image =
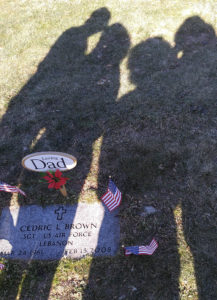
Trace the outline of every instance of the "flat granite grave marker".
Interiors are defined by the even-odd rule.
[[[80,258],[86,255],[101,256],[112,256],[116,254],[119,245],[120,231],[119,220],[115,212],[111,213],[100,203],[88,204],[80,203],[76,205],[53,205],[43,208],[36,205],[11,208],[8,207],[3,209],[0,219],[0,257],[16,259],[30,259],[45,260],[67,258]]]

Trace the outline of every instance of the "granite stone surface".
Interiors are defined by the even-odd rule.
[[[80,258],[86,255],[99,256],[111,256],[115,255],[119,247],[120,230],[119,221],[117,214],[117,210],[111,213],[100,203],[89,204],[81,203],[73,206],[67,205],[52,205],[44,208],[36,205],[11,208],[8,207],[3,209],[0,219],[0,257],[29,260],[29,259],[44,260],[49,260],[65,258]]]

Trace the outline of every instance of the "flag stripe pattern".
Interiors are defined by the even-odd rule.
[[[108,188],[106,193],[101,197],[101,199],[110,211],[114,210],[116,208],[120,205],[122,198],[122,194],[110,178]]]
[[[5,266],[4,264],[0,263],[0,270],[3,270]]]
[[[149,245],[143,246],[135,246],[125,247],[125,256],[132,255],[130,254],[139,255],[152,255],[154,253],[158,246],[158,243],[157,243],[154,238]]]
[[[15,186],[12,186],[3,182],[0,182],[0,191],[2,191],[14,193],[19,193],[25,196],[26,196],[25,192],[24,192],[20,189]]]

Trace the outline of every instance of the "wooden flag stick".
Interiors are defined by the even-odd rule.
[[[67,197],[67,192],[64,184],[60,189],[60,191],[64,197]]]

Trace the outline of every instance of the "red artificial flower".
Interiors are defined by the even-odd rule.
[[[65,184],[69,178],[63,177],[62,178],[62,173],[57,169],[53,175],[51,172],[47,172],[47,176],[42,177],[49,183],[48,188],[51,189],[51,188],[60,189],[61,187],[61,186],[65,185]]]

